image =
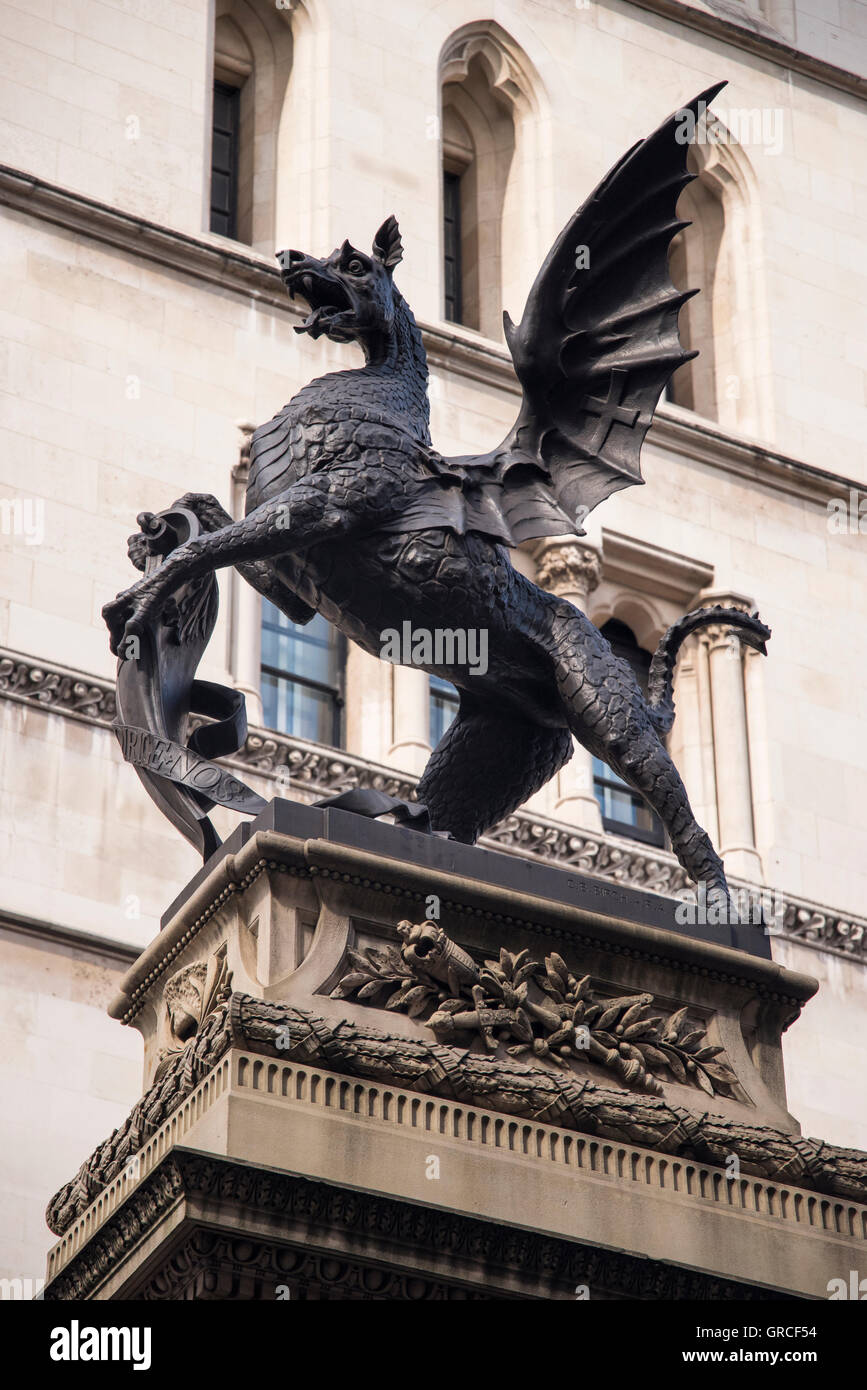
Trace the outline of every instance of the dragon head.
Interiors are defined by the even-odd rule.
[[[310,306],[311,314],[295,331],[308,333],[314,338],[324,335],[336,342],[358,341],[368,354],[375,353],[377,341],[390,333],[394,319],[393,267],[401,260],[403,251],[397,220],[391,215],[375,235],[370,256],[358,250],[346,241],[327,258],[318,259],[295,250],[285,250],[276,254],[282,277],[291,298],[300,295]]]

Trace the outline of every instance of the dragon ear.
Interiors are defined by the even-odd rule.
[[[372,255],[391,271],[401,260],[403,255],[403,247],[396,218],[391,214],[383,223],[375,235],[372,246]]]

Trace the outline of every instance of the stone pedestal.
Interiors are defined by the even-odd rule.
[[[460,845],[337,811],[275,801],[256,822],[239,828],[168,912],[161,932],[127,974],[111,1012],[145,1038],[144,1095],[128,1119],[51,1202],[48,1222],[60,1238],[50,1254],[45,1299],[434,1299],[547,1298],[700,1298],[826,1297],[828,1281],[856,1264],[867,1234],[867,1157],[802,1138],[786,1107],[780,1036],[815,990],[815,982],[773,964],[761,927],[679,927],[673,901],[520,859]]]

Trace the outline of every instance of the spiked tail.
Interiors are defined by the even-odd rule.
[[[758,617],[732,608],[714,606],[691,611],[672,625],[663,636],[651,663],[648,684],[647,700],[650,717],[658,732],[664,734],[669,732],[674,722],[673,677],[679,650],[686,637],[701,627],[712,624],[722,624],[737,629],[741,641],[766,655],[766,643],[772,632]]]

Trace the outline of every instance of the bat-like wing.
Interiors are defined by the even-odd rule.
[[[461,475],[469,513],[495,510],[502,518],[502,534],[516,544],[534,537],[583,532],[582,521],[593,507],[619,489],[642,482],[639,452],[659,399],[673,371],[695,354],[684,350],[677,331],[680,306],[696,291],[678,292],[669,275],[668,256],[671,239],[686,223],[675,216],[679,194],[693,176],[686,167],[689,143],[697,116],[725,84],[720,83],[699,95],[626,153],[569,221],[547,257],[530,292],[522,320],[517,326],[504,314],[506,336],[524,398],[514,427],[499,448],[480,458],[449,459],[450,468]]]

